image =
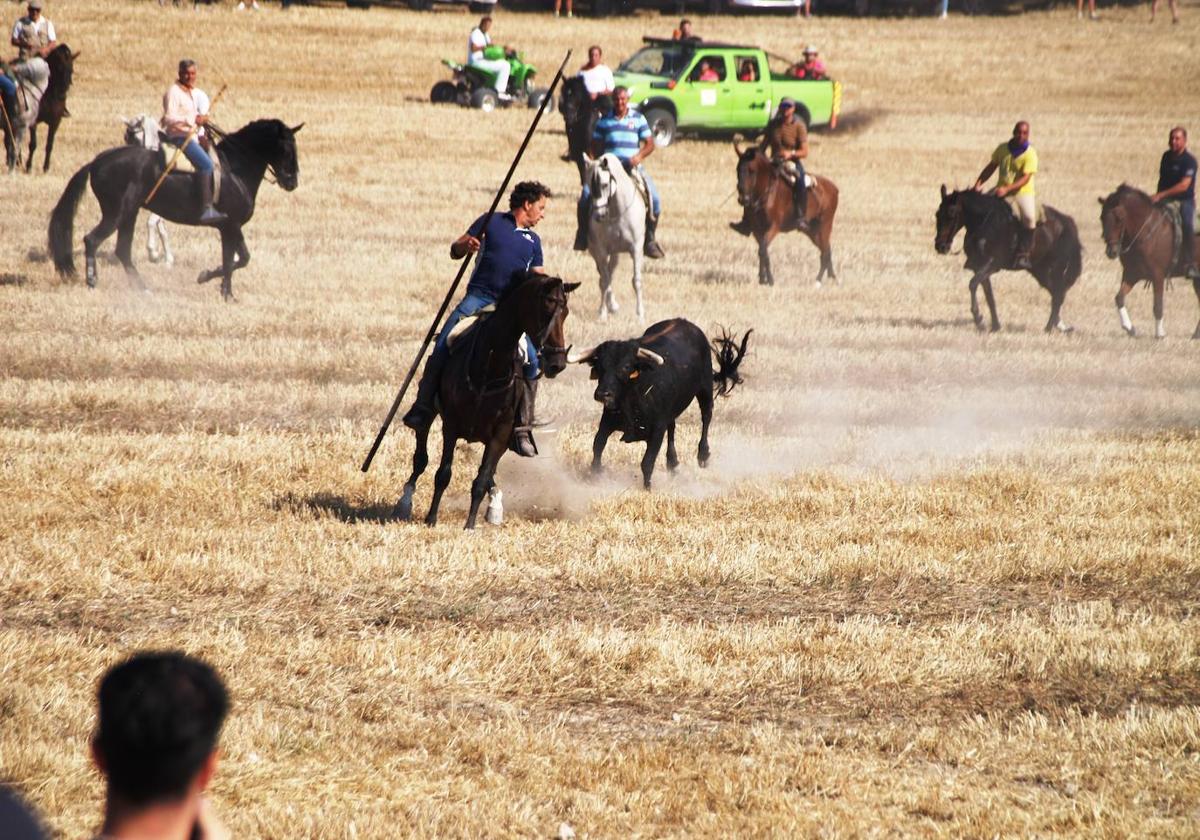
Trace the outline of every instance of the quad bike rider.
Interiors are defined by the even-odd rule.
[[[467,62],[463,64],[447,59],[442,60],[454,73],[454,80],[437,82],[431,92],[431,101],[435,103],[455,102],[488,111],[517,102],[525,102],[531,107],[538,107],[547,93],[546,89],[535,89],[532,82],[537,70],[532,65],[525,63],[521,55],[510,48],[492,44],[490,35],[491,17],[485,16],[469,36]]]

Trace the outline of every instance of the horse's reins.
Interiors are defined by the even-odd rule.
[[[233,139],[230,134],[210,121],[205,126],[211,130],[214,136],[224,144],[228,144],[231,148],[256,157],[265,162],[266,169],[263,178],[271,184],[278,184],[279,175],[273,163],[269,161],[259,152]],[[270,173],[270,178],[267,173]]]
[[[1155,213],[1159,208],[1152,206],[1150,211],[1140,227],[1138,231],[1130,241],[1128,246],[1125,246],[1120,249],[1119,254],[1124,255],[1130,251],[1140,238],[1147,225],[1157,216],[1158,218],[1155,224],[1155,230],[1165,215],[1165,212]],[[1124,226],[1122,226],[1122,233],[1124,233]],[[1109,244],[1106,240],[1106,245]]]

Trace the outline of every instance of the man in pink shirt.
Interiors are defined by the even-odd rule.
[[[213,208],[213,161],[195,138],[200,126],[207,124],[208,117],[199,113],[193,93],[198,71],[195,60],[185,59],[179,62],[178,79],[164,95],[162,126],[169,142],[182,149],[184,154],[196,169],[196,181],[202,210],[198,220],[199,224],[216,226],[225,221],[226,216]]]

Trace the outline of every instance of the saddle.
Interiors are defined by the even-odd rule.
[[[641,199],[648,212],[652,205],[648,187],[645,181],[644,174],[637,168],[626,170],[630,176],[635,190]]]
[[[180,151],[176,159],[176,153],[179,148],[170,141],[165,133],[159,131],[159,143],[156,149],[161,163],[164,169],[175,159],[173,171],[186,174],[195,174],[196,170],[191,161]],[[213,179],[213,199],[214,205],[219,201],[223,171],[219,154],[210,154],[214,164]]]
[[[1168,201],[1158,205],[1164,212],[1172,227],[1172,243],[1173,241],[1170,276],[1183,276],[1186,272],[1187,266],[1181,265],[1181,259],[1183,238],[1182,217],[1180,202],[1175,201]]]
[[[447,336],[447,348],[453,353],[466,346],[466,342],[460,341],[464,336],[481,323],[491,314],[495,311],[495,305],[488,305],[479,310],[474,314],[462,318],[453,326]]]

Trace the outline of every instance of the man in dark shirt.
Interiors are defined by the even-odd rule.
[[[809,227],[806,217],[806,175],[802,164],[808,153],[808,134],[804,121],[796,113],[796,102],[787,96],[780,100],[778,112],[768,125],[764,143],[783,176],[792,187],[797,230],[807,232]],[[731,228],[745,236],[752,231],[750,212],[746,207],[741,221],[729,224]]]
[[[543,217],[551,191],[544,185],[536,181],[520,182],[510,194],[510,212],[494,214],[484,230],[485,216],[481,216],[451,245],[450,254],[453,259],[461,259],[472,253],[477,254],[475,267],[464,298],[447,318],[424,370],[414,403],[403,419],[405,425],[416,430],[427,430],[437,412],[434,403],[440,382],[441,372],[449,355],[448,338],[452,329],[460,320],[496,303],[509,289],[517,277],[528,271],[543,273],[543,257],[540,239],[532,229]],[[536,348],[527,336],[523,339],[527,362],[524,367],[525,391],[518,414],[512,449],[522,456],[531,457],[537,454],[531,431],[534,421],[535,382],[539,372]]]
[[[1185,272],[1188,279],[1200,280],[1200,273],[1195,264],[1195,183],[1197,171],[1197,159],[1187,151],[1187,132],[1181,125],[1171,129],[1169,136],[1169,148],[1162,156],[1157,191],[1151,198],[1155,203],[1178,200],[1181,219],[1182,239],[1179,264],[1186,266]]]

